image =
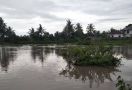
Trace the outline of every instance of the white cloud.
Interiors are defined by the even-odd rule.
[[[0,16],[3,17],[7,16],[7,14],[2,12],[0,12]]]
[[[32,27],[37,27],[40,23],[51,33],[53,33],[58,30],[61,32],[66,22],[65,21],[66,19],[70,19],[73,20],[74,23],[81,22],[85,29],[88,23],[94,23],[99,30],[108,30],[110,27],[121,28],[130,23],[131,23],[132,17],[132,11],[131,13],[132,7],[132,2],[131,0],[127,1],[123,0],[10,0],[8,1],[4,0],[0,0],[0,17],[3,17],[7,23],[9,25],[13,27],[17,33],[18,34],[22,35],[27,33],[29,28]]]

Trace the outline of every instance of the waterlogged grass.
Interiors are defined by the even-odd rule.
[[[120,59],[117,58],[113,56],[112,49],[112,47],[96,46],[89,46],[85,47],[71,47],[69,48],[67,53],[70,58],[72,58],[69,60],[71,60],[73,64],[81,66],[93,65],[104,66],[116,66],[120,64]]]
[[[132,86],[131,88],[130,84],[126,84],[125,82],[121,77],[120,75],[117,79],[118,83],[117,81],[116,88],[117,86],[118,90],[132,90]]]

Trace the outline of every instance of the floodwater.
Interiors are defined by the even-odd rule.
[[[121,56],[122,58],[122,65],[118,67],[94,67],[96,66],[81,67],[70,65],[67,61],[68,57],[62,54],[62,50],[63,52],[65,47],[61,46],[40,46],[36,45],[32,46],[28,45],[24,45],[22,46],[0,46],[0,90],[117,90],[115,86],[116,82],[117,82],[116,79],[120,74],[124,80],[132,85],[132,47],[124,46],[120,47],[116,47],[112,50],[116,53],[117,56]]]

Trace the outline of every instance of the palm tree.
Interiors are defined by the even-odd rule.
[[[83,30],[82,27],[80,23],[77,23],[75,27],[75,31],[76,29],[75,34],[75,35],[80,38],[82,37],[84,33],[83,34]]]
[[[94,33],[94,31],[95,29],[93,24],[88,24],[87,29],[87,33]]]

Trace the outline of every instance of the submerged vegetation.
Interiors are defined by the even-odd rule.
[[[72,47],[68,48],[66,53],[69,58],[70,62],[71,62],[75,65],[84,66],[91,65],[106,66],[116,66],[120,64],[120,59],[117,58],[113,56],[112,47],[96,46],[88,46],[84,47]]]
[[[61,50],[57,50],[58,54],[59,54],[70,63],[74,65],[81,66],[92,66],[90,65],[95,66],[93,65],[98,66],[116,66],[120,65],[121,60],[119,60],[121,59],[114,56],[114,52],[112,51],[112,47],[108,46],[106,47],[102,45],[96,46],[98,45],[89,45],[87,46],[71,46]]]
[[[120,75],[117,79],[118,81],[116,85],[116,86],[118,89],[119,90],[132,90],[132,87],[130,87],[130,84],[126,84],[125,82],[121,77]]]

